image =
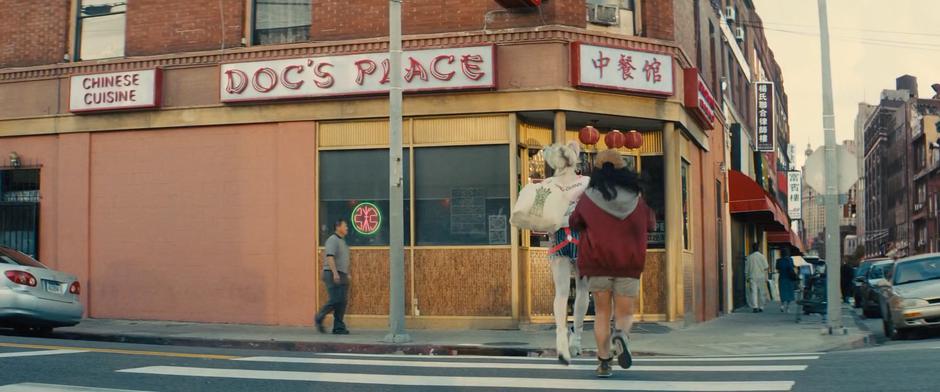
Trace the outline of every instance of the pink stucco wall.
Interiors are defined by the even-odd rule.
[[[316,278],[315,239],[315,124],[307,122],[30,137],[0,139],[0,155],[16,150],[26,161],[41,163],[41,192],[40,255],[44,262],[82,277],[85,301],[90,317],[299,325],[308,324],[315,309]]]

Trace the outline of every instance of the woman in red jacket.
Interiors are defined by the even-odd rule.
[[[598,154],[589,186],[570,217],[570,227],[581,232],[578,260],[579,273],[588,278],[588,287],[594,298],[595,312],[595,336],[597,340],[599,365],[597,372],[597,377],[610,377],[612,373],[611,364],[613,356],[617,356],[618,363],[624,370],[632,366],[632,357],[629,348],[627,335],[632,325],[635,299],[639,292],[640,278],[645,266],[648,232],[655,228],[655,217],[642,198],[639,177],[636,172],[626,168],[626,163],[617,151],[607,150]],[[609,324],[612,300],[614,304],[615,328],[612,334]]]

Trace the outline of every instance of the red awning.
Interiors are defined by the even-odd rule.
[[[782,245],[788,245],[792,248],[796,249],[801,254],[805,249],[801,239],[796,234],[789,230],[786,231],[773,231],[767,232],[767,237],[768,243]]]
[[[747,175],[732,169],[729,173],[730,212],[746,220],[750,223],[766,226],[771,229],[781,231],[789,229],[789,221],[786,213],[775,203],[773,199],[763,188]]]

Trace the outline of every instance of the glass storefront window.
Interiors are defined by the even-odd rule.
[[[644,199],[650,208],[654,211],[656,218],[656,228],[648,234],[648,248],[653,249],[661,249],[665,248],[665,231],[666,227],[665,202],[664,162],[662,156],[643,156],[640,158],[641,168],[641,175],[644,180]]]
[[[366,150],[320,151],[319,221],[320,245],[332,234],[332,224],[341,218],[350,222],[350,232],[346,239],[349,246],[387,246],[389,242],[388,218],[389,200],[389,155],[387,149]],[[410,158],[409,150],[405,150],[403,157],[405,198],[404,208],[406,245],[410,243],[410,205],[409,201],[410,178],[408,169]]]
[[[509,227],[508,220],[510,212],[509,187],[509,147],[505,145],[487,146],[433,147],[415,149],[415,202],[416,245],[509,245]]]
[[[691,250],[690,235],[689,186],[689,163],[685,161],[682,161],[681,168],[681,181],[683,225],[683,249],[687,250]]]

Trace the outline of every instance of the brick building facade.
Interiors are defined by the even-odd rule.
[[[296,8],[277,10],[263,0],[183,1],[29,1],[19,11],[37,18],[15,18],[0,29],[0,156],[16,153],[25,165],[0,167],[3,177],[38,176],[35,185],[20,185],[26,195],[36,195],[40,217],[35,229],[35,253],[43,261],[81,277],[89,317],[303,325],[325,297],[318,279],[319,248],[333,219],[348,218],[357,226],[351,239],[356,280],[351,292],[352,327],[382,326],[387,309],[387,228],[369,223],[387,207],[387,181],[373,173],[387,173],[387,104],[381,75],[387,44],[386,1],[288,0],[276,3]],[[495,0],[405,1],[403,20],[408,87],[404,105],[406,159],[406,309],[410,327],[509,327],[550,320],[552,289],[546,249],[536,235],[505,225],[519,187],[545,174],[539,151],[553,141],[577,140],[577,130],[590,123],[602,131],[637,130],[645,137],[642,148],[620,150],[642,173],[661,180],[647,194],[662,224],[653,234],[637,313],[642,320],[703,321],[731,310],[732,258],[728,180],[732,123],[753,134],[753,81],[759,74],[780,82],[779,69],[765,49],[760,73],[728,46],[726,6],[717,1],[653,0],[621,1],[547,0],[539,7],[508,7]],[[632,81],[623,75],[627,56],[636,61]],[[745,39],[748,56],[764,43]],[[753,15],[750,2],[734,2]],[[785,111],[783,86],[776,90]],[[476,162],[466,168],[453,162]]]

